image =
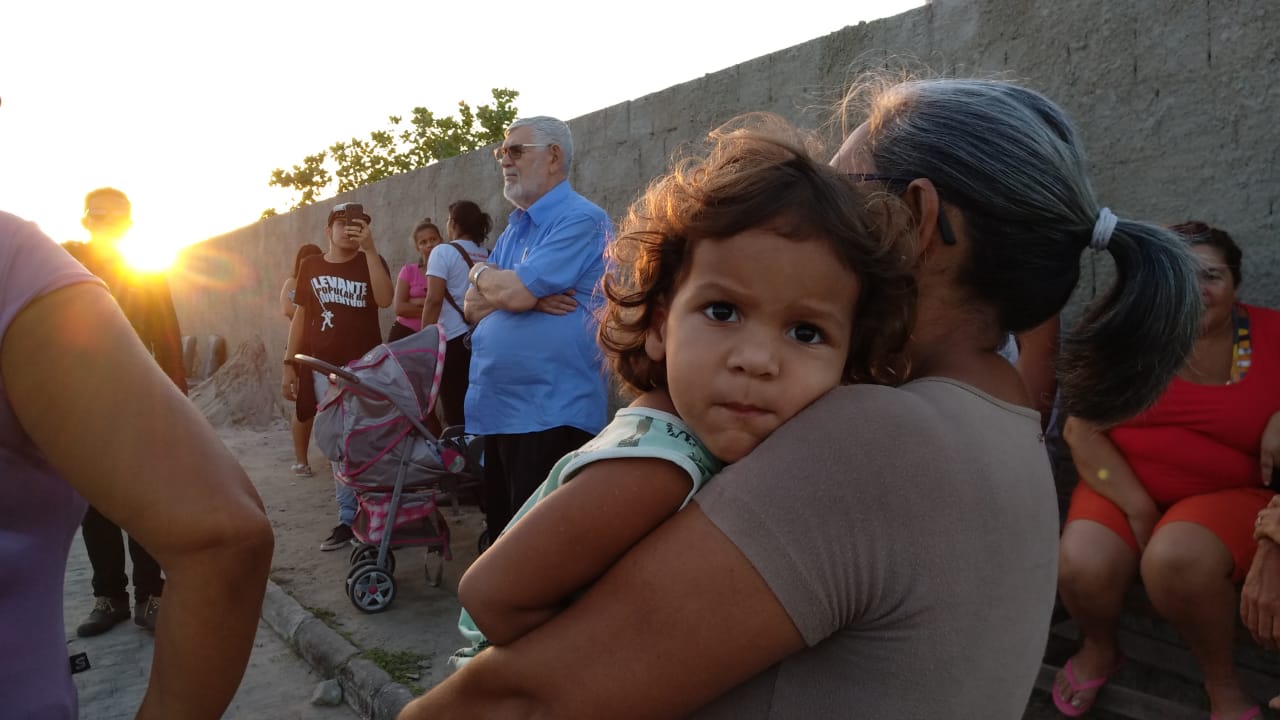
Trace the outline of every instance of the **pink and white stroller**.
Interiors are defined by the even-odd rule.
[[[387,610],[396,594],[394,548],[425,545],[430,553],[439,556],[434,572],[429,562],[424,570],[429,584],[439,585],[445,561],[451,559],[449,528],[438,506],[445,491],[456,500],[459,489],[477,484],[468,474],[466,448],[456,441],[437,441],[423,423],[433,408],[439,388],[446,343],[437,326],[428,326],[419,332],[390,344],[380,345],[342,369],[306,355],[296,355],[297,362],[329,375],[334,384],[320,401],[312,433],[319,448],[336,465],[338,480],[353,489],[359,509],[351,529],[359,542],[351,552],[351,567],[346,579],[347,594],[356,608],[369,614]]]

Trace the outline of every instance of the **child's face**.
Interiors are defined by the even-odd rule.
[[[766,229],[753,229],[725,239],[698,241],[668,310],[658,313],[646,340],[646,351],[654,361],[665,361],[668,389],[678,413],[715,456],[731,463],[746,455],[776,428],[841,381],[847,357],[859,284],[855,274],[843,266],[824,239],[787,240]]]

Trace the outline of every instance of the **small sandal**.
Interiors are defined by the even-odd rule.
[[[1114,667],[1108,672],[1100,677],[1084,681],[1078,681],[1074,673],[1072,659],[1068,660],[1064,666],[1062,672],[1074,695],[1087,690],[1097,690],[1092,697],[1079,706],[1073,705],[1060,695],[1056,679],[1052,687],[1051,696],[1054,704],[1060,713],[1068,717],[1078,717],[1088,712],[1094,705],[1101,689],[1120,668],[1123,663],[1123,656],[1121,656]]]
[[[300,463],[294,463],[291,467],[293,474],[300,477],[313,477],[313,472],[311,468],[308,464]]]

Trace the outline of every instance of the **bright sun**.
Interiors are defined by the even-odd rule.
[[[181,248],[171,242],[160,241],[139,233],[135,230],[126,235],[118,244],[119,251],[131,268],[143,272],[162,272],[167,270],[174,264]]]

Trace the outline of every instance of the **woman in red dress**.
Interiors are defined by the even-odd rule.
[[[1136,417],[1107,430],[1069,417],[1064,431],[1081,479],[1074,493],[1060,545],[1059,591],[1066,607],[1081,629],[1084,643],[1056,678],[1052,696],[1060,712],[1073,717],[1088,711],[1102,685],[1122,661],[1115,631],[1126,591],[1138,574],[1155,608],[1179,630],[1200,662],[1214,718],[1253,718],[1260,710],[1241,688],[1231,658],[1237,612],[1236,587],[1248,571],[1256,545],[1253,535],[1256,516],[1275,494],[1268,486],[1271,462],[1263,459],[1264,436],[1280,434],[1280,312],[1238,303],[1242,252],[1227,233],[1196,221],[1172,228],[1184,236],[1201,260],[1200,283],[1205,308],[1198,340],[1185,365],[1155,405]]]

